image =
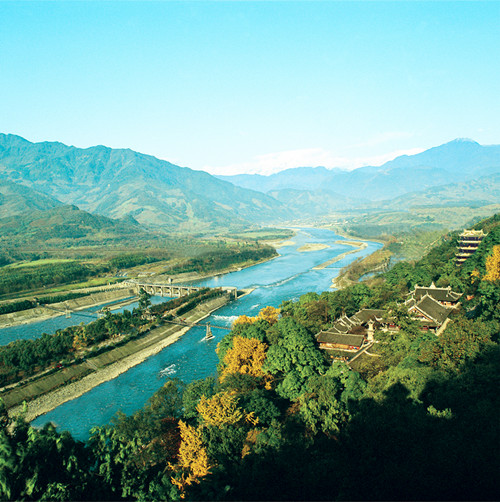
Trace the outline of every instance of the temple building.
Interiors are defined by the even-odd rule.
[[[344,315],[334,322],[333,326],[316,334],[316,339],[320,349],[325,350],[329,353],[333,359],[346,361],[350,359],[362,348],[371,344],[374,340],[373,336],[375,329],[398,329],[393,321],[385,319],[387,311],[379,309],[364,309],[349,317]]]
[[[408,296],[417,302],[427,295],[444,306],[451,307],[456,307],[460,298],[462,297],[462,293],[453,292],[450,286],[443,288],[437,288],[433,281],[429,287],[422,287],[417,284],[412,292]]]
[[[442,304],[429,295],[427,293],[417,301],[414,297],[409,299],[405,303],[412,318],[420,322],[421,326],[424,331],[431,330],[436,331],[445,323],[453,309],[453,307],[449,307]]]
[[[356,356],[359,350],[370,347],[374,340],[374,330],[391,331],[399,331],[396,321],[386,310],[378,309],[363,309],[349,317],[343,315],[333,323],[331,327],[316,334],[316,340],[320,349],[327,351],[333,359],[347,361]],[[433,283],[428,287],[421,287],[417,285],[404,304],[412,318],[419,322],[421,331],[432,331],[439,334],[440,330],[445,328],[450,315],[458,305],[458,301],[462,294],[454,292],[449,288],[437,288]]]
[[[481,242],[486,235],[482,230],[465,230],[459,235],[458,251],[456,255],[456,265],[459,266],[476,251]]]
[[[365,340],[364,335],[359,335],[343,333],[336,333],[329,330],[322,331],[316,335],[316,339],[319,344],[319,349],[338,349],[348,351],[356,351],[360,349]]]

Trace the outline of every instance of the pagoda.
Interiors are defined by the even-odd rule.
[[[465,230],[459,235],[458,251],[456,255],[456,265],[459,266],[463,264],[467,258],[469,258],[476,251],[484,237],[487,235],[481,230]]]

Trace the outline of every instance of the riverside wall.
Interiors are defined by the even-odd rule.
[[[41,321],[57,316],[64,315],[64,311],[69,310],[80,310],[130,297],[135,295],[134,288],[122,288],[94,293],[87,296],[52,304],[47,307],[42,306],[31,309],[0,315],[0,328]]]

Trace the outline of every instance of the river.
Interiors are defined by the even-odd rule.
[[[176,377],[187,383],[214,374],[218,360],[215,351],[217,344],[227,331],[213,327],[214,340],[202,341],[205,334],[203,328],[195,327],[188,331],[184,336],[161,352],[110,381],[102,384],[80,397],[66,403],[48,413],[37,418],[32,424],[39,426],[51,420],[60,429],[69,430],[76,439],[86,440],[91,427],[108,423],[118,410],[130,414],[142,407],[149,397],[170,377]],[[367,247],[356,253],[348,254],[336,263],[322,269],[312,268],[354,248],[346,244],[335,243],[344,239],[328,229],[297,229],[297,233],[288,244],[279,249],[280,256],[270,261],[229,274],[197,282],[196,284],[214,287],[227,285],[242,288],[255,288],[251,293],[221,308],[207,319],[214,326],[229,326],[237,316],[244,314],[252,316],[268,305],[277,307],[285,300],[293,300],[310,291],[318,292],[329,291],[333,278],[337,276],[341,268],[358,258],[369,255],[382,246],[378,243],[367,241]],[[312,251],[297,251],[306,244],[322,244],[329,247]],[[39,322],[22,328],[40,332]],[[50,320],[55,323],[59,319],[63,322],[68,321],[64,317]],[[163,300],[155,297],[155,302]],[[160,374],[165,368],[169,370]]]

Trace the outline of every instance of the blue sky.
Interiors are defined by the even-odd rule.
[[[84,148],[97,144],[135,149],[181,165],[216,173],[271,172],[293,166],[316,165],[351,168],[369,164],[379,164],[401,153],[412,153],[464,136],[485,144],[500,144],[500,2],[309,2],[4,2],[0,1],[0,132],[18,134],[32,141],[58,141]]]

